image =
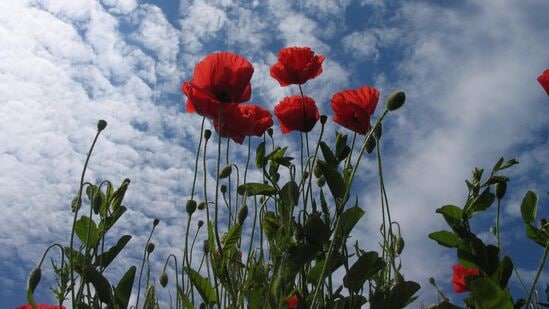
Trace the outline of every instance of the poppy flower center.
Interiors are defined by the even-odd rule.
[[[215,93],[216,98],[221,102],[223,103],[227,103],[230,102],[230,97],[227,91],[223,90],[220,90]]]

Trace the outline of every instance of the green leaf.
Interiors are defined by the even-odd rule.
[[[122,202],[130,182],[130,180],[126,178],[122,183],[120,186],[113,194],[111,202],[111,208],[114,212],[120,206]]]
[[[325,142],[321,141],[319,144],[324,157],[326,163],[333,168],[336,168],[338,164],[338,162],[334,154],[329,147]]]
[[[525,227],[526,229],[526,233],[529,238],[534,241],[538,244],[543,247],[545,247],[547,242],[549,241],[549,237],[534,225],[530,223],[527,223]]]
[[[509,296],[492,280],[488,277],[476,277],[468,282],[468,287],[473,295],[478,309],[498,308],[499,309],[513,309],[514,307],[512,302]]]
[[[411,281],[405,281],[394,286],[387,297],[381,301],[371,304],[371,309],[377,309],[392,308],[396,309],[405,307],[415,299],[413,296],[420,288],[420,286],[418,283]]]
[[[491,206],[495,199],[495,195],[494,194],[490,192],[489,188],[487,188],[469,204],[465,207],[464,212],[468,218],[472,217],[475,213],[480,212],[485,210]]]
[[[266,162],[265,157],[265,142],[262,142],[257,146],[256,151],[256,164],[259,169],[261,169],[265,166]]]
[[[179,298],[184,305],[186,309],[194,309],[194,307],[192,303],[183,290],[180,286],[177,286],[177,294]]]
[[[462,209],[457,206],[453,205],[446,205],[442,207],[437,209],[436,208],[436,213],[442,214],[445,220],[450,227],[459,235],[463,233],[465,229],[462,221],[463,217],[463,213]]]
[[[362,288],[366,280],[370,279],[374,275],[379,271],[382,270],[385,265],[383,259],[379,258],[377,252],[370,251],[365,253],[359,257],[346,274],[343,279],[343,285],[351,290],[356,291]]]
[[[513,263],[510,257],[506,255],[499,264],[499,265],[497,273],[499,277],[499,284],[502,289],[506,288],[510,277],[511,277],[514,267]]]
[[[339,236],[343,239],[347,238],[350,233],[356,224],[361,218],[365,213],[359,206],[355,206],[350,208],[349,208],[341,214],[340,221],[340,232]]]
[[[536,217],[538,202],[538,197],[536,193],[532,191],[528,191],[525,195],[522,201],[521,206],[521,211],[522,217],[525,223],[534,223],[534,221]]]
[[[514,165],[519,163],[519,161],[515,159],[510,159],[512,160],[509,160],[502,165],[498,170],[502,170],[510,167]]]
[[[191,268],[185,267],[185,270],[189,276],[190,280],[201,296],[203,301],[208,305],[212,305],[217,303],[217,298],[215,290],[212,287],[208,279],[203,277],[197,272]]]
[[[237,189],[237,193],[241,195],[247,194],[247,196],[264,195],[270,196],[277,193],[277,190],[273,187],[269,185],[262,183],[245,183],[247,184],[240,185]]]
[[[101,301],[106,304],[110,304],[112,300],[112,288],[108,280],[99,272],[94,268],[90,266],[85,268],[85,277],[87,281],[91,282],[95,289],[98,296]]]
[[[458,248],[461,242],[459,238],[456,234],[449,231],[443,230],[435,232],[429,234],[429,238],[433,239],[434,240],[439,244],[446,247],[453,248]]]
[[[338,171],[334,168],[322,160],[318,160],[317,163],[323,174],[325,178],[329,188],[335,200],[343,198],[345,193],[345,184],[342,177]]]
[[[96,223],[93,220],[86,216],[81,216],[75,223],[74,229],[76,234],[83,244],[86,244],[86,242],[90,242],[86,245],[90,248],[94,248],[99,240],[99,234]],[[89,235],[88,233],[89,230]]]
[[[106,218],[99,223],[99,231],[106,233],[117,221],[127,210],[126,206],[120,205],[117,209],[113,211],[111,215]]]
[[[223,252],[236,250],[237,248],[238,241],[240,240],[241,236],[242,226],[239,224],[234,224],[228,232],[227,232],[223,246]],[[224,259],[226,255],[228,257],[226,254],[224,257]]]
[[[299,197],[299,188],[296,182],[292,180],[287,183],[281,188],[280,193],[280,197],[279,210],[283,218],[286,219],[291,215],[291,211],[295,205],[297,205]]]
[[[320,280],[320,276],[325,263],[325,258],[315,264],[309,271],[307,275],[308,282],[312,284],[316,284]],[[329,264],[326,269],[324,276],[325,279],[327,277],[335,271],[341,266],[343,265],[343,259],[338,255],[332,255],[329,260]]]
[[[120,280],[118,284],[114,289],[115,301],[119,308],[127,308],[131,294],[133,283],[135,278],[136,268],[135,266],[131,266],[128,270],[123,276]]]
[[[95,260],[94,265],[100,267],[104,269],[108,266],[123,249],[129,241],[130,241],[131,237],[130,235],[125,235],[120,238],[116,244],[107,251],[99,255]]]
[[[310,215],[305,222],[304,227],[304,233],[307,243],[312,244],[316,246],[319,246],[323,244],[328,242],[330,237],[330,229],[328,225],[320,218],[320,213],[317,212]]]

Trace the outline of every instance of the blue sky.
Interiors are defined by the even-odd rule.
[[[544,0],[425,1],[333,0],[275,1],[190,0],[172,1],[106,0],[24,0],[0,2],[0,201],[3,211],[0,221],[0,308],[11,308],[24,302],[26,278],[46,247],[54,241],[67,242],[71,218],[69,203],[77,189],[80,170],[98,119],[106,119],[109,125],[98,143],[88,174],[88,181],[107,179],[119,184],[126,176],[132,180],[126,203],[129,209],[117,232],[135,234],[113,275],[118,278],[123,266],[137,265],[152,217],[162,219],[155,237],[157,266],[170,253],[182,253],[183,201],[188,197],[192,173],[192,160],[201,119],[184,113],[180,83],[190,78],[194,65],[210,52],[226,50],[242,54],[254,64],[252,101],[270,109],[285,96],[297,90],[280,86],[268,73],[279,49],[286,46],[308,46],[326,57],[323,74],[303,87],[307,95],[314,97],[322,113],[330,115],[329,100],[334,92],[370,84],[382,91],[382,100],[393,90],[404,89],[409,97],[406,106],[384,123],[384,159],[393,217],[401,223],[407,246],[403,258],[405,275],[423,285],[417,305],[435,300],[426,278],[433,275],[444,290],[449,291],[451,266],[457,261],[452,251],[439,248],[426,235],[445,226],[433,210],[445,204],[463,204],[466,192],[464,181],[474,166],[490,168],[500,156],[519,159],[520,164],[507,173],[512,179],[504,206],[503,239],[526,281],[532,280],[540,250],[524,239],[519,210],[521,198],[529,188],[540,194],[539,217],[546,217],[549,166],[548,125],[549,99],[535,78],[549,66],[548,2]],[[355,236],[367,249],[376,249],[380,217],[372,157],[367,157],[357,193],[366,214]],[[47,269],[37,293],[40,302],[51,302],[46,280],[53,278]],[[491,222],[480,221],[477,227],[488,241]],[[549,282],[547,269],[541,277],[541,287]],[[246,151],[233,146],[235,156]],[[293,140],[278,136],[285,141],[297,147]]]

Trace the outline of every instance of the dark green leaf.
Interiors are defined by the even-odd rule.
[[[111,210],[116,211],[118,207],[120,207],[125,195],[127,189],[129,185],[130,181],[129,179],[125,179],[120,186],[113,194],[112,200],[111,203]]]
[[[500,170],[502,170],[510,167],[514,165],[519,163],[519,161],[515,159],[510,159],[512,160],[509,160],[502,165],[499,169]]]
[[[472,217],[475,213],[480,212],[485,210],[491,206],[495,199],[495,195],[494,194],[490,192],[489,188],[486,188],[484,191],[465,207],[464,211],[466,215],[468,218]]]
[[[287,183],[281,188],[280,193],[280,197],[279,210],[282,215],[282,217],[286,219],[290,216],[291,211],[295,205],[297,205],[299,197],[299,188],[296,182],[292,180]]]
[[[212,287],[208,279],[203,277],[196,271],[185,266],[185,270],[189,276],[190,279],[194,286],[197,290],[201,296],[204,302],[208,305],[212,305],[217,303],[217,298],[215,290]]]
[[[367,252],[360,256],[357,260],[351,267],[344,277],[343,282],[344,286],[352,290],[356,291],[362,288],[366,280],[368,280],[385,266],[385,262],[380,258],[378,257],[378,253],[371,251],[372,252]]]
[[[308,281],[312,284],[316,284],[320,280],[320,276],[325,263],[325,259],[316,263],[309,271],[307,277]],[[329,263],[324,274],[324,279],[338,269],[343,263],[341,256],[332,255],[329,259]]]
[[[177,286],[177,294],[179,298],[185,307],[187,309],[194,309],[194,307],[192,303],[183,290],[180,286]]]
[[[461,242],[458,236],[455,234],[449,231],[442,230],[440,231],[434,232],[429,234],[429,238],[433,239],[434,240],[439,244],[443,246],[451,248],[458,248]]]
[[[505,289],[507,286],[510,277],[511,277],[514,267],[513,263],[510,257],[509,256],[505,256],[500,263],[498,269],[499,278],[499,282],[501,289]]]
[[[307,243],[315,245],[321,245],[328,242],[330,235],[330,229],[328,225],[320,218],[320,213],[314,213],[308,217],[305,223],[304,228],[304,233]]]
[[[127,210],[126,206],[120,205],[117,209],[113,211],[111,215],[100,222],[99,226],[99,230],[104,233],[106,233],[117,221]]]
[[[129,241],[130,241],[131,237],[130,235],[125,235],[120,238],[116,244],[107,251],[99,255],[95,260],[95,261],[94,265],[100,267],[104,269],[108,266],[123,249]]]
[[[245,195],[249,196],[262,195],[266,195],[270,196],[271,195],[276,194],[277,190],[273,187],[269,185],[261,183],[245,183],[247,184],[240,185],[237,189],[237,193],[241,195],[247,194]]]
[[[335,200],[343,198],[345,194],[345,184],[342,177],[338,171],[322,160],[318,160],[317,163],[323,174],[325,178],[329,188]]]
[[[324,157],[326,163],[330,166],[335,169],[337,166],[338,162],[334,154],[329,147],[325,142],[321,141],[320,144],[319,144]]]
[[[101,301],[106,304],[110,304],[112,300],[112,288],[108,280],[99,272],[93,267],[90,266],[85,268],[85,277],[87,281],[91,282],[95,289],[98,296]]]
[[[472,293],[474,297],[477,308],[481,309],[485,308],[512,309],[514,308],[513,304],[509,296],[492,280],[488,277],[476,277],[468,282],[468,287]]]
[[[534,221],[536,217],[538,202],[538,197],[536,193],[532,191],[528,191],[525,195],[522,201],[521,206],[521,211],[522,217],[525,223],[534,223]]]
[[[394,286],[387,297],[381,301],[371,304],[371,309],[377,309],[394,308],[394,309],[407,307],[406,306],[415,299],[413,296],[420,288],[420,286],[418,283],[411,281],[405,281]]]
[[[322,211],[324,215],[324,220],[328,225],[332,224],[330,222],[330,213],[324,194],[322,188],[320,190],[320,202]]]
[[[242,226],[239,224],[234,224],[231,228],[227,233],[224,241],[223,248],[223,252],[236,250],[237,249],[237,245],[239,241],[241,236]]]
[[[463,213],[462,209],[454,205],[446,205],[437,209],[436,212],[442,214],[444,218],[447,223],[452,229],[457,234],[461,236],[464,233],[465,229],[462,219],[463,219]]]
[[[81,216],[75,223],[74,229],[76,234],[83,244],[87,244],[89,248],[94,248],[99,240],[99,234],[96,223],[93,220],[86,216]]]
[[[256,152],[256,164],[259,169],[261,169],[265,166],[266,162],[265,157],[265,142],[261,142],[257,147]]]
[[[340,232],[339,236],[343,239],[347,238],[350,233],[356,224],[361,218],[365,213],[360,207],[355,206],[348,209],[341,214],[340,221]]]
[[[510,179],[508,177],[504,176],[492,176],[486,181],[485,185],[489,185],[496,184],[502,182],[506,182]]]
[[[439,304],[438,305],[437,309],[463,309],[463,308],[450,303],[448,301],[444,301]]]
[[[127,308],[131,294],[132,289],[136,271],[136,266],[131,266],[128,270],[123,276],[114,290],[115,297],[115,301],[119,308]]]
[[[526,224],[525,229],[526,227],[526,233],[529,238],[534,241],[538,244],[543,247],[545,247],[547,242],[549,239],[546,234],[545,234],[535,226],[534,225],[529,223],[530,224]]]

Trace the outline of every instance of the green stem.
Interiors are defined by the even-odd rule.
[[[139,308],[138,304],[139,304],[140,291],[141,285],[141,280],[147,254],[147,249],[154,231],[156,225],[153,225],[153,228],[152,228],[146,243],[145,246],[142,261],[141,270],[140,268],[140,273],[138,281],[138,291],[136,300],[136,304],[135,308]]]
[[[498,249],[500,249],[501,251],[500,234],[500,205],[501,199],[498,198],[497,203],[496,223],[496,242]]]
[[[549,241],[547,241],[544,251],[544,253],[537,271],[534,281],[530,290],[527,298],[526,305],[528,307],[530,306],[530,302],[538,280],[540,276],[544,266],[549,250]]]
[[[193,199],[194,198],[195,188],[197,176],[198,164],[203,135],[204,129],[205,119],[207,118],[203,117],[202,121],[201,126],[199,141],[196,153],[195,160],[194,172],[193,183],[191,193],[191,199]]]

